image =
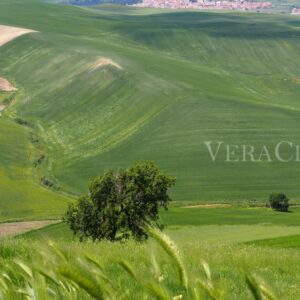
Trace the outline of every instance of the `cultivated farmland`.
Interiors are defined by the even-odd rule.
[[[171,11],[110,5],[81,7],[36,0],[0,0],[0,222],[1,239],[0,252],[0,298],[10,299],[200,299],[299,299],[299,253],[300,138],[299,124],[300,118],[300,18],[291,15],[230,12]],[[153,160],[162,171],[177,178],[170,192],[173,201],[168,211],[159,211],[168,238],[153,230],[150,239],[144,243],[129,241],[122,243],[78,241],[65,223],[60,222],[68,204],[87,191],[89,178],[103,174],[105,170],[127,167],[140,160]],[[291,200],[290,213],[277,212],[265,206],[270,193],[285,192]],[[232,150],[231,145],[235,148],[235,159],[229,159]]]
[[[1,1],[0,21],[4,24],[30,29],[38,32],[22,36],[1,47],[0,74],[14,84],[18,91],[15,95],[13,104],[5,113],[34,124],[45,158],[35,171],[39,178],[45,176],[67,193],[86,192],[88,179],[106,169],[127,166],[134,161],[142,159],[154,160],[161,168],[177,177],[177,183],[172,192],[174,200],[212,202],[251,199],[263,199],[276,188],[284,191],[297,198],[299,194],[298,176],[299,170],[297,163],[265,162],[245,162],[241,164],[226,163],[225,152],[221,152],[216,162],[212,163],[204,141],[223,141],[228,144],[250,144],[256,146],[257,157],[263,144],[272,150],[282,138],[297,144],[299,140],[298,128],[300,87],[296,80],[299,76],[299,19],[288,16],[232,13],[184,12],[173,12],[113,7],[109,6],[90,8],[63,6],[26,0],[26,1]],[[295,157],[295,148],[283,147],[283,158]],[[26,135],[27,128],[19,128],[20,134]],[[25,139],[21,147],[26,148]]]

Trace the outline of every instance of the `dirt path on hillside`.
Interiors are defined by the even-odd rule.
[[[36,31],[24,28],[13,27],[11,26],[0,25],[0,47],[4,45],[14,39],[18,37],[29,33],[36,32]]]
[[[18,222],[4,223],[0,223],[0,237],[4,237],[11,236],[27,232],[32,230],[41,228],[51,224],[57,223],[59,221],[52,221],[46,220],[48,221],[36,221]]]

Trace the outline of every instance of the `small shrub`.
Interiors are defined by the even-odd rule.
[[[41,184],[43,184],[45,186],[54,190],[58,190],[56,191],[60,190],[60,186],[55,182],[48,178],[43,176],[40,180]]]
[[[35,159],[33,163],[34,167],[36,167],[40,165],[44,160],[46,156],[44,155],[46,154],[41,153],[43,154],[41,154]]]
[[[42,177],[41,182],[42,184],[48,187],[53,187],[54,185],[54,183],[49,179],[45,177]]]
[[[289,207],[289,200],[285,194],[281,193],[274,193],[276,194],[271,194],[269,198],[269,202],[272,209],[277,210],[275,211],[287,212]]]
[[[35,128],[35,125],[32,123],[26,120],[20,118],[16,118],[14,119],[16,123],[20,125],[25,126],[32,128]]]

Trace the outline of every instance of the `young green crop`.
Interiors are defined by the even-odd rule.
[[[73,243],[69,244],[57,243],[51,243],[47,246],[37,243],[28,243],[23,240],[12,242],[7,241],[0,246],[0,262],[1,267],[0,282],[0,295],[5,299],[71,299],[138,299],[152,297],[158,299],[221,299],[237,296],[236,292],[240,291],[239,297],[246,299],[280,299],[271,287],[259,275],[243,266],[242,260],[258,250],[254,248],[238,246],[234,249],[226,247],[215,249],[211,248],[210,259],[215,255],[217,264],[219,254],[230,256],[233,260],[234,251],[240,250],[235,266],[226,266],[236,270],[237,274],[233,278],[229,268],[225,271],[219,268],[219,275],[200,257],[208,255],[199,255],[195,248],[191,247],[189,256],[183,255],[180,250],[170,238],[153,228],[147,228],[153,240],[146,244],[139,245],[134,242],[118,243],[105,242],[97,243]],[[257,268],[260,259],[265,258],[266,253],[261,253],[254,264],[253,269]],[[289,289],[283,289],[280,293],[294,294]],[[223,269],[228,262],[226,258],[223,262]],[[287,258],[287,253],[282,252],[283,257]],[[295,254],[289,261],[296,259]],[[235,289],[231,289],[234,280]],[[153,260],[149,259],[152,254]],[[198,262],[193,260],[197,257]],[[198,248],[204,250],[206,247]],[[2,250],[6,248],[6,253]]]

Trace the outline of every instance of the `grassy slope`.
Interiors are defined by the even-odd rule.
[[[164,281],[173,295],[178,295],[180,290],[176,283],[177,275],[173,261],[154,244],[136,244],[132,242],[124,244],[117,243],[113,244],[109,243],[71,243],[67,244],[58,243],[52,252],[47,251],[45,243],[29,241],[15,241],[0,244],[0,261],[4,266],[16,272],[20,270],[14,261],[23,261],[25,265],[35,270],[41,269],[51,275],[67,263],[63,259],[61,264],[56,264],[56,269],[53,265],[57,258],[57,249],[65,249],[71,271],[78,265],[88,267],[90,272],[80,272],[85,278],[89,278],[86,274],[91,274],[94,279],[94,265],[86,263],[85,256],[91,257],[99,263],[104,273],[118,288],[118,298],[141,299],[143,291],[149,297],[149,290],[144,291],[116,262],[127,260],[138,278],[147,283],[155,280],[156,270],[153,266],[151,258],[155,256]],[[213,245],[194,241],[193,243],[180,243],[179,246],[191,284],[198,278],[204,280],[205,274],[201,264],[203,259],[210,265],[212,280],[216,288],[220,289],[224,298],[229,299],[253,299],[248,290],[245,281],[245,274],[255,274],[260,278],[259,283],[265,282],[277,296],[275,299],[299,299],[300,288],[299,283],[299,264],[300,254],[298,249],[277,249],[240,245]],[[39,287],[45,281],[39,277],[38,283],[32,284],[34,288]],[[82,299],[90,299],[92,298],[81,294]],[[211,299],[203,295],[202,299]],[[16,299],[16,297],[7,297],[7,299]],[[16,256],[17,260],[13,260]]]
[[[236,199],[263,198],[270,192],[281,189],[293,197],[299,196],[299,169],[297,163],[224,163],[224,152],[214,165],[202,142],[208,140],[222,140],[227,143],[252,144],[260,147],[265,144],[271,147],[280,140],[290,140],[299,144],[299,107],[300,86],[292,79],[299,77],[300,21],[296,18],[266,15],[185,12],[165,13],[124,8],[82,8],[58,6],[30,0],[22,1],[1,1],[0,2],[0,23],[31,28],[40,32],[22,37],[1,48],[0,65],[3,75],[15,82],[20,89],[12,112],[39,125],[41,138],[47,143],[47,164],[42,167],[43,171],[70,192],[85,192],[88,178],[100,173],[107,168],[125,166],[138,159],[153,159],[165,170],[179,178],[173,193],[175,200],[196,200],[211,201]],[[124,67],[122,71],[109,66],[92,72],[89,67],[100,56],[109,57]]]
[[[28,142],[29,130],[11,121],[0,119],[0,142],[1,146],[0,159],[0,220],[28,219],[41,218],[55,218],[61,215],[62,210],[66,207],[67,198],[56,194],[42,187],[34,179],[30,160],[30,156],[32,145]]]
[[[248,293],[243,279],[246,273],[255,274],[264,279],[280,299],[298,299],[300,289],[299,282],[299,228],[299,209],[293,209],[290,214],[274,212],[264,208],[259,209],[233,208],[201,208],[191,209],[177,208],[163,214],[163,219],[168,226],[167,232],[179,247],[189,274],[193,279],[204,275],[201,270],[201,260],[203,259],[208,262],[211,268],[214,283],[222,290],[228,299],[252,299]],[[138,275],[149,281],[151,277],[148,259],[154,253],[157,260],[167,281],[173,278],[164,262],[165,256],[161,256],[152,241],[142,244],[136,244],[131,241],[122,244],[116,243],[112,244],[106,242],[96,243],[84,242],[86,243],[70,242],[72,235],[64,224],[56,224],[45,228],[27,233],[13,243],[14,249],[6,242],[0,248],[0,257],[4,258],[14,256],[17,248],[23,257],[28,257],[28,249],[32,244],[38,250],[50,240],[56,241],[58,247],[64,247],[70,251],[75,251],[77,257],[84,253],[96,258],[118,285],[132,293],[134,299],[138,298],[139,289],[127,281],[126,276],[122,275],[117,268],[113,268],[112,261],[118,261],[122,258],[129,261]],[[176,286],[171,286],[170,290],[175,290]]]
[[[272,238],[256,240],[257,241],[253,241],[246,243],[248,244],[261,247],[280,248],[288,248],[299,249],[300,247],[300,235],[298,234],[296,235],[292,235],[281,237]]]

